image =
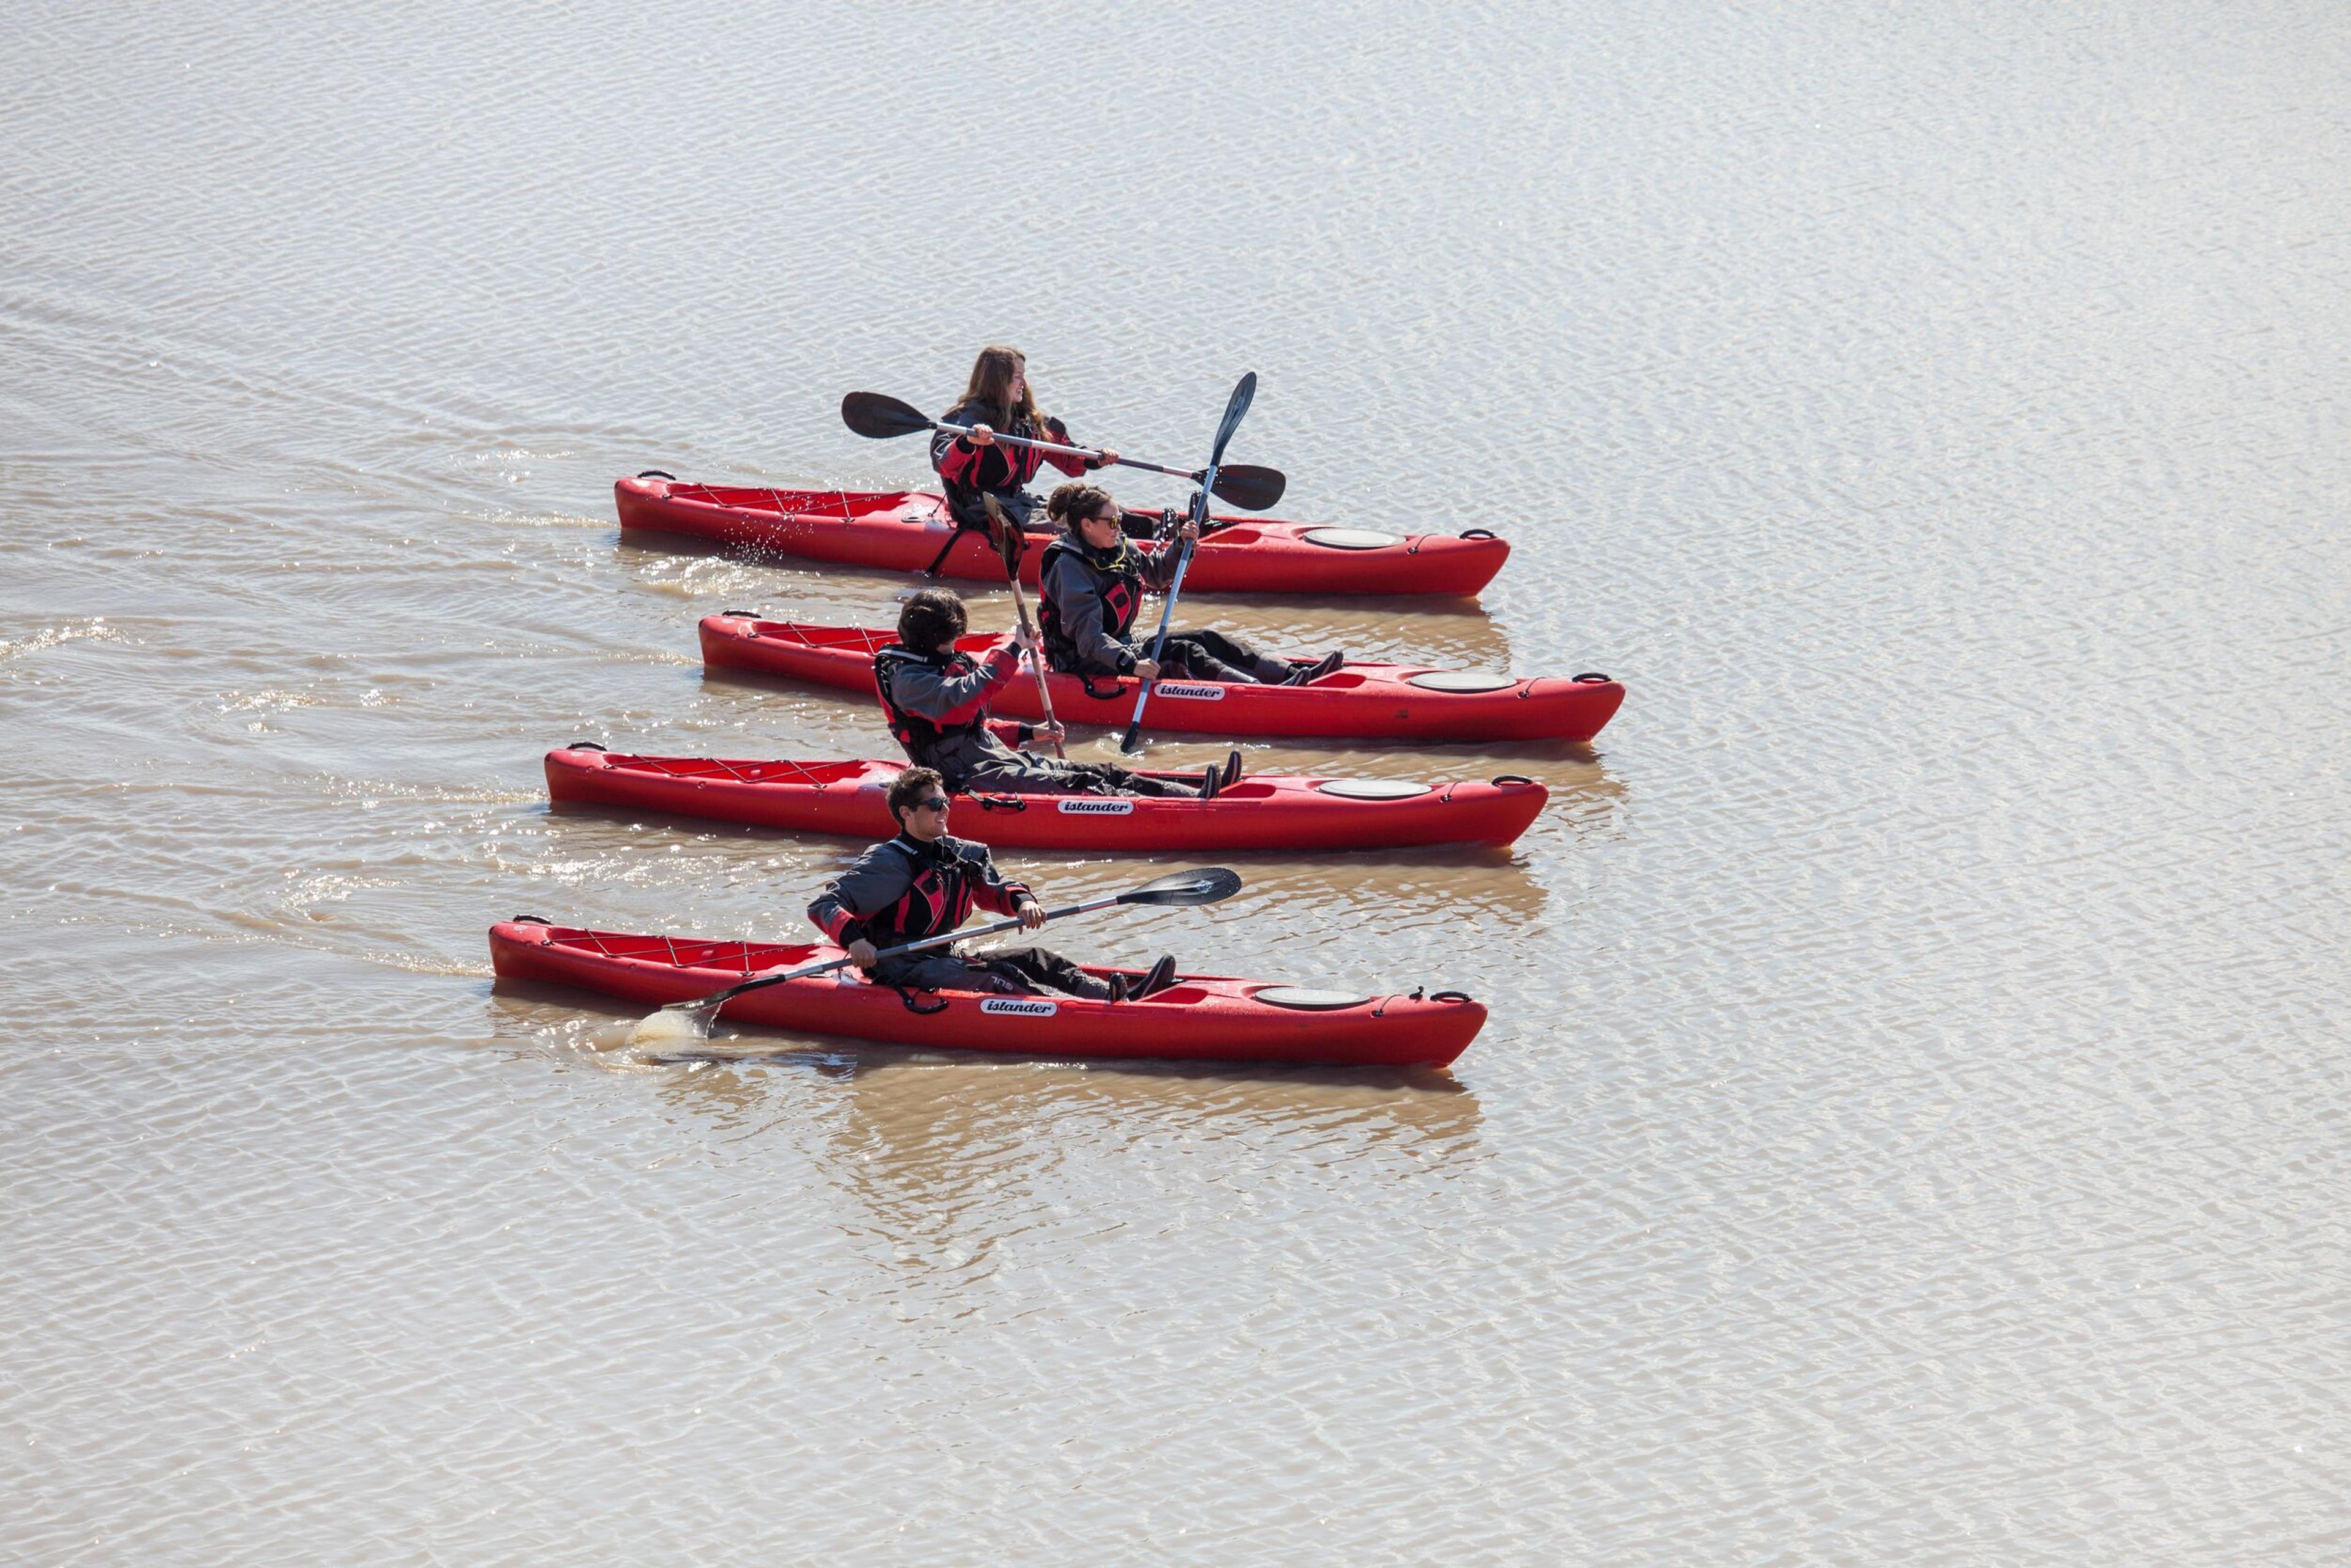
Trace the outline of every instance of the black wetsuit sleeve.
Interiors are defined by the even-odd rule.
[[[1100,469],[1104,465],[1096,457],[1075,458],[1055,454],[1038,454],[1061,472],[1073,477]],[[1049,418],[1046,423],[1044,438],[1059,444],[1074,444],[1063,422],[1056,418]]]
[[[893,905],[905,894],[912,882],[913,863],[906,854],[887,841],[867,848],[847,872],[826,885],[807,910],[809,917],[834,943],[844,947],[865,935],[864,919]]]
[[[976,723],[983,716],[989,698],[1015,677],[1019,668],[1019,650],[1008,640],[989,651],[968,674],[945,675],[930,665],[908,662],[899,666],[892,679],[891,696],[905,710],[941,727],[957,727]]]
[[[1172,585],[1180,554],[1180,544],[1172,541],[1157,549],[1134,548],[1134,553],[1142,557],[1144,561],[1142,575],[1144,585],[1149,591],[1163,593]]]
[[[958,850],[970,875],[974,902],[977,906],[1007,916],[1017,913],[1019,903],[1034,898],[1032,891],[1023,883],[1006,878],[994,864],[989,852],[984,844],[958,840]]]

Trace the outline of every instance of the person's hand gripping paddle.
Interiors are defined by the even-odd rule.
[[[1038,636],[1028,610],[1019,570],[1026,546],[1025,532],[992,496],[983,495],[991,538],[1004,564],[1023,633],[1033,640]],[[1041,642],[1029,653],[1045,722],[1049,729],[1059,728],[1052,709]],[[1056,757],[1066,761],[1066,751],[1058,737],[1051,741]]]
[[[674,1047],[705,1040],[723,1004],[747,992],[846,967],[853,961],[845,954],[839,957],[761,975],[705,996],[666,1005],[638,1022],[627,1041],[632,1047]],[[1241,878],[1228,868],[1202,868],[1172,873],[1123,893],[1046,912],[1047,922],[1119,905],[1191,906],[1219,903],[1241,889]],[[1019,927],[1023,922],[1016,916],[972,929],[947,933],[880,951],[875,959],[903,956]]]
[[[1223,455],[1253,399],[1257,377],[1249,371],[1237,383],[1217,432],[1212,455],[1192,502],[1192,522],[1204,528],[1207,520],[1207,496],[1214,491],[1222,465]],[[1196,538],[1186,538],[1182,542],[1176,570],[1166,595],[1151,656],[1155,664],[1162,660],[1173,614]],[[1122,753],[1132,753],[1139,744],[1144,708],[1156,682],[1155,676],[1141,683],[1134,716],[1121,743]]]
[[[1229,504],[1247,511],[1264,511],[1278,503],[1286,486],[1286,476],[1271,468],[1238,465],[1200,472],[1185,471],[1121,455],[1116,465],[1190,479]],[[845,424],[854,433],[869,438],[888,439],[927,430],[968,435],[972,427],[933,421],[904,402],[877,393],[855,391],[845,395],[841,409]],[[1103,454],[1095,450],[995,433],[992,440],[1002,444],[1034,448],[1046,453],[1084,458],[1100,458]]]

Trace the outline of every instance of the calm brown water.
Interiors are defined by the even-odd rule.
[[[0,1560],[28,1563],[2323,1563],[2351,1553],[2350,916],[2351,677],[2351,26],[2329,5],[1723,8],[1663,0],[1604,9],[755,8],[15,7],[0,75]],[[1050,405],[1132,454],[1195,462],[1240,370],[1264,382],[1233,455],[1288,471],[1290,517],[1503,529],[1518,554],[1479,605],[1201,600],[1191,612],[1290,645],[1625,678],[1633,697],[1595,750],[1343,751],[1366,774],[1542,776],[1554,805],[1512,852],[1236,858],[1249,893],[1218,909],[1103,917],[1055,938],[1080,955],[1479,994],[1495,1017],[1452,1075],[1418,1080],[976,1061],[747,1036],[752,1064],[653,1071],[598,1050],[624,1009],[491,987],[483,928],[521,910],[618,927],[781,936],[855,844],[545,809],[538,758],[562,741],[749,756],[879,755],[887,737],[859,704],[701,674],[692,622],[724,607],[878,622],[904,583],[619,539],[608,486],[628,470],[885,486],[923,476],[919,448],[858,442],[833,413],[853,386],[941,405],[992,340],[1022,343]],[[1058,895],[1127,885],[1149,862],[1016,855]],[[1256,745],[1261,769],[1332,753]]]

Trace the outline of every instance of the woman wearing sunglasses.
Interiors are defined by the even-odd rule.
[[[947,831],[951,802],[940,774],[929,768],[909,768],[893,782],[885,798],[901,829],[896,837],[868,848],[847,872],[828,884],[808,909],[809,917],[875,982],[911,991],[949,989],[1019,995],[1051,990],[1080,998],[1117,1001],[1140,998],[1174,984],[1174,956],[1165,955],[1141,982],[1130,988],[1123,976],[1106,981],[1044,946],[1029,946],[964,956],[950,947],[877,960],[878,950],[954,931],[976,906],[1020,919],[1024,931],[1035,931],[1045,924],[1045,911],[1026,884],[1003,878],[984,844],[952,838]]]
[[[1175,541],[1153,550],[1129,541],[1121,509],[1108,493],[1091,484],[1060,486],[1049,501],[1049,515],[1064,529],[1045,549],[1040,566],[1039,617],[1046,657],[1054,670],[1083,675],[1167,676],[1238,684],[1304,685],[1340,669],[1344,653],[1333,652],[1319,661],[1291,661],[1270,655],[1238,638],[1215,631],[1172,632],[1165,642],[1165,660],[1155,661],[1131,636],[1145,591],[1165,591],[1174,578],[1183,543],[1197,538],[1196,524],[1186,520]]]

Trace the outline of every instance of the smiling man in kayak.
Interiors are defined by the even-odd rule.
[[[1320,661],[1290,661],[1266,654],[1241,640],[1213,631],[1171,632],[1165,641],[1165,662],[1152,660],[1130,636],[1145,591],[1165,591],[1174,580],[1183,543],[1197,537],[1196,524],[1187,519],[1174,540],[1154,550],[1130,542],[1119,506],[1106,491],[1090,484],[1073,483],[1058,487],[1049,501],[1049,514],[1064,529],[1043,552],[1040,573],[1040,620],[1046,655],[1053,670],[1082,675],[1131,675],[1148,680],[1159,675],[1235,684],[1305,685],[1343,666],[1343,653],[1332,653]]]
[[[893,733],[915,765],[938,770],[953,792],[1209,797],[1239,776],[1238,755],[1222,769],[1211,765],[1196,781],[1181,781],[1107,764],[1066,762],[1013,747],[1040,736],[1057,741],[1066,737],[1058,725],[1041,728],[989,719],[987,706],[993,695],[1018,676],[1023,649],[1035,655],[1035,643],[1018,629],[978,660],[955,645],[968,625],[966,607],[952,591],[930,589],[913,594],[900,611],[898,642],[877,652],[873,668],[876,692]]]
[[[1045,912],[1026,884],[1002,877],[985,845],[952,838],[947,832],[950,801],[938,772],[918,766],[900,774],[886,799],[901,831],[896,837],[870,847],[808,907],[809,917],[875,982],[911,990],[956,989],[1021,996],[1046,989],[1096,1001],[1138,999],[1173,984],[1175,957],[1165,955],[1132,991],[1123,976],[1105,981],[1048,948],[1032,946],[965,958],[950,947],[877,961],[878,950],[955,931],[975,905],[1019,919],[1031,933],[1045,925]]]

